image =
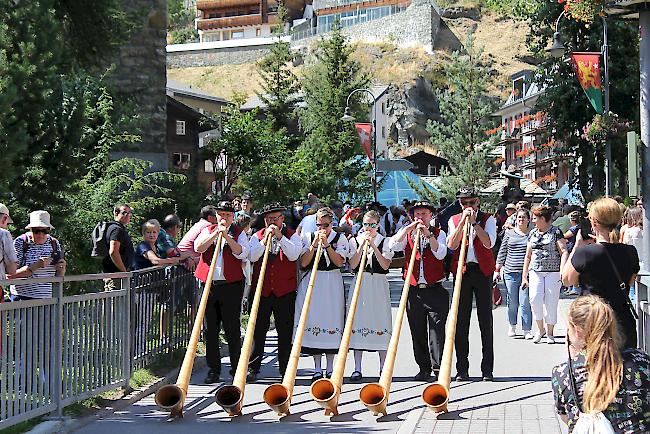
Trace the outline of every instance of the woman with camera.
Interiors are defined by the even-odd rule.
[[[562,272],[562,279],[565,285],[580,285],[584,291],[602,297],[611,307],[615,312],[619,325],[625,337],[625,348],[636,348],[637,338],[635,312],[628,295],[630,286],[634,281],[639,269],[639,259],[635,246],[610,242],[610,234],[622,220],[622,214],[618,203],[610,198],[601,198],[594,202],[590,209],[589,218],[593,233],[590,237],[596,240],[590,245],[588,240],[583,239],[584,234],[580,231],[576,237],[576,244]]]
[[[66,264],[61,246],[58,240],[50,235],[50,231],[55,228],[50,224],[50,214],[46,211],[41,210],[30,213],[30,221],[26,228],[28,232],[14,239],[14,245],[17,255],[18,268],[15,274],[8,277],[12,278],[46,277],[63,276],[66,270]],[[30,283],[30,284],[11,285],[10,292],[12,301],[52,298],[52,283]]]

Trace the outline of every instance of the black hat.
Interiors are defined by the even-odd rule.
[[[252,200],[252,198],[250,194],[251,193],[245,193],[241,196],[241,200],[250,200],[248,201]]]
[[[221,201],[215,207],[217,211],[221,211],[230,212],[234,213],[235,211],[234,207],[230,201]]]
[[[263,207],[261,214],[261,216],[264,216],[270,213],[277,212],[282,212],[286,210],[286,208],[279,203],[278,202],[274,202],[268,204]]]
[[[436,208],[429,202],[424,200],[420,200],[422,201],[417,201],[413,204],[411,208],[411,212],[414,212],[416,209],[421,208],[429,209],[431,212],[435,212]]]
[[[457,199],[466,198],[478,198],[478,196],[475,190],[471,187],[463,187],[457,192],[456,197]]]

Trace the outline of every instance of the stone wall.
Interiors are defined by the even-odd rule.
[[[140,125],[142,141],[125,150],[155,153],[166,152],[166,66],[167,0],[124,0],[124,9],[140,19],[136,21],[130,40],[120,48],[117,58],[111,61],[117,66],[111,77],[118,90],[117,98],[131,98],[135,101],[141,121]]]
[[[268,53],[270,45],[258,45],[256,46],[230,47],[203,49],[205,50],[169,51],[167,54],[167,66],[170,68],[178,68],[208,66],[233,65],[257,62]]]
[[[405,11],[364,23],[344,28],[342,32],[353,41],[374,42],[384,42],[389,41],[400,47],[423,46],[428,52],[432,52],[441,24],[441,20],[435,0],[413,0],[411,4]],[[312,37],[293,41],[292,46],[299,49],[308,47],[323,35],[317,35]]]

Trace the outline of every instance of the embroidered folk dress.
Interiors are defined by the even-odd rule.
[[[363,274],[350,342],[350,349],[372,351],[387,350],[392,331],[391,303],[390,298],[389,284],[385,274],[371,271],[373,266],[381,268],[375,257],[373,248],[368,247],[366,270]],[[384,257],[390,260],[393,256],[393,251],[389,248],[390,240],[378,233],[373,241],[381,250]],[[361,236],[350,240],[351,256],[359,249],[364,240]],[[353,290],[356,283],[356,276],[351,286],[346,309],[348,313]]]
[[[338,268],[325,270],[333,265],[325,249],[323,250],[313,290],[308,317],[304,332],[302,344],[302,352],[309,354],[336,353],[339,347],[344,327],[345,303],[343,278]],[[311,268],[313,264],[310,264],[308,271],[302,276],[298,288],[295,307],[294,326],[294,337],[297,328],[311,275]],[[332,242],[337,236],[337,232],[331,231],[328,237],[328,242],[337,253],[345,258],[349,256],[349,244],[344,235],[338,235],[337,242]],[[309,250],[314,235],[310,233],[303,233],[303,254]]]

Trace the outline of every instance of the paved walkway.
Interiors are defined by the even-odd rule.
[[[339,407],[340,415],[330,418],[310,399],[309,384],[313,363],[310,357],[301,358],[290,416],[280,419],[263,402],[262,393],[269,384],[280,381],[275,351],[276,337],[269,335],[268,350],[259,381],[246,386],[243,417],[231,418],[214,402],[214,393],[218,385],[202,385],[201,381],[207,373],[205,369],[193,374],[186,403],[184,419],[169,421],[166,414],[158,409],[150,396],[111,416],[97,421],[76,431],[78,433],[113,434],[125,431],[136,433],[200,433],[217,429],[221,433],[346,433],[361,432],[384,433],[491,433],[537,433],[552,434],[561,432],[561,424],[555,416],[550,388],[550,374],[552,366],[563,361],[565,352],[564,338],[558,339],[557,345],[535,344],[520,337],[513,339],[507,337],[506,306],[501,306],[494,311],[495,337],[495,383],[484,383],[477,380],[480,373],[480,337],[475,315],[472,320],[470,343],[470,375],[475,376],[472,381],[464,383],[452,383],[450,412],[437,417],[423,406],[420,395],[425,385],[410,378],[418,371],[413,358],[410,334],[406,319],[402,330],[387,416],[376,418],[357,400],[362,384],[344,384]],[[364,359],[364,383],[378,380],[378,356],[370,353]],[[401,289],[399,276],[392,275],[391,296],[395,312]],[[347,376],[354,370],[351,354],[346,367]],[[558,324],[556,336],[564,336],[565,331],[563,324]],[[565,311],[569,300],[562,300],[560,307]]]

